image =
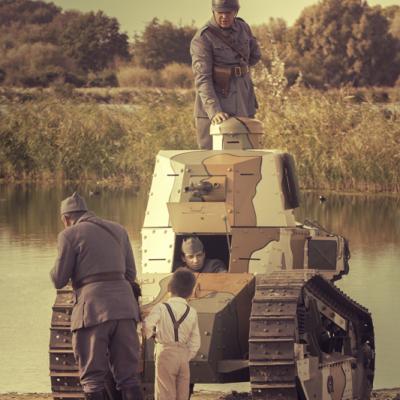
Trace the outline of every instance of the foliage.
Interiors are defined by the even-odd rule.
[[[19,103],[8,103],[6,112],[0,117],[0,176],[15,179],[22,179],[28,175],[31,179],[51,174],[63,176],[68,179],[83,179],[93,177],[97,179],[104,179],[112,177],[126,177],[134,181],[143,181],[149,177],[156,152],[161,148],[189,148],[194,146],[194,130],[191,112],[191,102],[178,93],[169,95],[160,91],[143,97],[141,104],[127,108],[112,106],[105,107],[93,103],[79,104],[62,96],[43,98],[34,102]],[[181,133],[192,129],[192,134],[182,138]]]
[[[10,49],[0,61],[0,68],[5,71],[4,82],[9,85],[38,86],[46,86],[51,82],[55,82],[60,80],[65,81],[69,80],[67,70],[69,69],[73,70],[74,66],[73,61],[65,56],[60,48],[50,43],[37,42],[32,44],[23,44],[17,47]]]
[[[159,71],[151,70],[147,69],[143,67],[128,65],[123,65],[118,69],[117,73],[117,77],[120,87],[149,87],[160,86],[160,76]]]
[[[95,13],[92,12],[80,15],[70,20],[61,33],[60,40],[60,44],[65,51],[67,55],[76,61],[79,67],[86,71],[100,71],[112,65],[112,62],[118,57],[125,59],[129,59],[128,44],[128,36],[124,33],[119,33],[119,22],[114,18],[107,17],[102,11]]]
[[[47,86],[62,81],[81,86],[90,73],[97,75],[102,71],[112,66],[117,58],[124,59],[129,59],[127,35],[119,32],[119,24],[115,18],[109,18],[101,12],[84,14],[76,11],[63,12],[52,4],[45,3],[41,1],[23,0],[5,0],[0,3],[0,67],[4,84],[8,85],[31,86]],[[97,79],[100,85],[104,85],[104,79]],[[95,81],[89,76],[90,84]],[[118,81],[114,78],[114,85]],[[108,78],[107,83],[112,83]]]
[[[193,85],[193,77],[191,67],[184,64],[173,63],[166,65],[162,70],[153,70],[131,65],[125,65],[120,67],[117,74],[118,82],[121,87],[150,87],[179,88],[191,88]]]
[[[291,50],[288,46],[289,40],[289,29],[286,22],[281,18],[270,18],[268,22],[257,26],[253,27],[252,31],[258,42],[262,51],[262,59],[265,65],[269,66],[270,65],[275,53],[277,53],[278,57],[284,61],[287,57],[287,53]]]
[[[78,97],[69,100],[67,91],[56,91],[57,97],[37,94],[35,101],[30,101],[27,95],[23,103],[3,100],[0,122],[0,177],[14,179],[32,178],[60,174],[69,179],[113,179],[136,182],[147,182],[151,176],[156,153],[161,149],[196,149],[192,112],[193,91],[144,90],[116,92],[102,89],[103,97],[114,96],[118,104],[124,96],[128,99],[129,106],[96,104],[89,102],[78,102]],[[265,82],[260,76],[257,88],[260,104],[257,116],[264,124],[264,142],[266,148],[278,148],[289,151],[295,156],[302,188],[400,192],[400,111],[394,104],[372,103],[377,97],[395,99],[394,88],[390,91],[349,90],[345,89],[322,92],[302,88],[299,84],[288,88],[281,77],[282,65],[277,65],[276,70],[268,71],[271,76],[265,75]],[[261,90],[268,90],[272,92],[260,98]]]
[[[356,86],[371,85],[392,85],[397,78],[399,65],[395,64],[396,43],[393,36],[389,34],[389,22],[382,14],[379,8],[370,8],[367,3],[356,0],[324,0],[319,3],[304,10],[292,29],[292,43],[295,51],[296,61],[304,75],[305,80],[317,86],[338,86],[348,83]]]
[[[51,3],[47,3],[43,1],[12,0],[2,0],[0,3],[0,26],[9,25],[16,23],[31,24],[46,24],[52,21],[55,16],[62,10]]]
[[[141,35],[136,35],[134,39],[133,48],[134,58],[139,65],[146,68],[155,69],[160,69],[173,62],[187,64],[191,64],[190,51],[189,53],[190,42],[195,32],[194,26],[175,27],[171,22],[167,21],[161,23],[155,18],[148,23]]]
[[[165,87],[172,88],[177,88],[175,87],[184,88],[189,88],[193,87],[193,75],[191,67],[184,64],[172,63],[165,66],[161,72],[161,78],[163,83]]]

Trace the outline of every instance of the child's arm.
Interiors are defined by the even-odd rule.
[[[194,322],[190,338],[188,342],[189,354],[189,360],[193,359],[197,353],[200,347],[201,341],[198,322],[197,312],[193,308],[193,312],[194,310],[196,314],[195,322]]]
[[[151,311],[148,315],[143,322],[143,324],[142,331],[145,336],[147,339],[154,335],[154,329],[159,321],[161,316],[161,313],[160,304],[158,304],[153,307]]]

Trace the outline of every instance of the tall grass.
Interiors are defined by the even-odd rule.
[[[184,95],[159,92],[151,92],[142,103],[126,107],[112,105],[108,106],[90,103],[77,104],[73,101],[54,97],[21,104],[8,104],[0,120],[0,178],[15,179],[38,179],[58,176],[65,179],[123,179],[131,183],[138,184],[148,180],[157,151],[162,148],[193,148],[195,144],[191,105]]]
[[[133,104],[127,106],[107,105],[62,98],[52,95],[43,96],[33,101],[17,103],[4,100],[0,112],[0,179],[40,179],[47,178],[112,180],[132,184],[148,182],[151,176],[155,155],[161,149],[196,149],[192,111],[194,95],[192,91],[143,90],[130,97]],[[285,84],[274,81],[263,80],[256,83],[260,108],[257,115],[264,123],[265,131],[264,142],[266,148],[280,148],[288,151],[295,156],[301,187],[306,188],[315,188],[347,190],[400,192],[400,110],[393,105],[378,105],[367,102],[356,104],[349,101],[349,92],[344,91],[319,92],[305,89],[298,86],[290,89],[279,87]],[[275,85],[274,91],[269,85]]]
[[[264,147],[285,149],[294,155],[302,187],[342,190],[377,191],[400,192],[400,104],[384,104],[388,96],[384,90],[355,91],[351,89],[334,90],[323,92],[303,88],[300,81],[289,89],[284,74],[283,64],[276,58],[269,70],[260,64],[255,72],[256,91],[260,105],[258,116],[265,124]],[[391,95],[395,98],[396,92],[392,90]],[[363,95],[362,102],[356,96]]]

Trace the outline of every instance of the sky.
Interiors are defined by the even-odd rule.
[[[53,2],[64,10],[76,9],[83,12],[103,10],[108,17],[114,17],[119,21],[122,31],[132,37],[135,32],[140,33],[149,21],[156,17],[161,21],[166,20],[170,21],[177,25],[189,25],[193,22],[198,27],[202,26],[209,18],[211,14],[211,0],[45,0],[49,2]],[[316,0],[240,0],[241,7],[239,15],[251,25],[256,25],[268,21],[270,17],[283,18],[290,26],[299,17],[303,8],[318,3]],[[384,7],[392,5],[400,5],[400,0],[367,0],[370,6],[380,5]]]

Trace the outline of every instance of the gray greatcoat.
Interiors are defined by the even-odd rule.
[[[74,225],[66,228],[58,235],[58,258],[50,274],[54,285],[58,289],[64,287],[71,278],[74,287],[83,278],[100,273],[111,272],[120,273],[125,276],[125,280],[94,282],[75,290],[75,302],[71,318],[71,329],[73,333],[73,349],[79,365],[81,382],[85,392],[100,392],[104,386],[104,377],[108,370],[109,361],[119,389],[138,385],[137,373],[139,345],[136,329],[136,323],[139,319],[139,309],[130,284],[136,277],[136,270],[131,245],[126,230],[119,224],[98,218],[92,212],[85,212]],[[104,225],[113,232],[114,236],[91,221]],[[105,357],[110,351],[110,358]]]
[[[237,17],[231,29],[220,29],[212,16],[212,19],[196,33],[191,42],[190,50],[192,58],[192,66],[194,74],[196,93],[194,115],[195,113],[199,148],[211,148],[211,139],[209,133],[210,120],[219,112],[225,112],[233,116],[241,116],[250,117],[255,115],[257,103],[250,74],[238,77],[232,76],[230,83],[229,94],[225,97],[213,81],[213,66],[233,66],[246,65],[253,66],[260,60],[261,56],[259,46],[248,25],[244,20]],[[212,25],[218,29],[234,43],[247,58],[247,62],[243,61],[238,53],[231,48],[207,28]]]
[[[131,287],[128,281],[134,281],[136,277],[136,270],[131,245],[125,229],[117,223],[100,219],[90,212],[86,212],[74,225],[63,230],[58,237],[58,245],[59,253],[54,267],[50,273],[56,289],[63,288],[71,278],[73,284],[90,275],[107,272],[119,272],[125,275],[126,280],[91,283],[75,291],[76,299],[71,318],[71,329],[74,330],[95,325],[109,320],[124,319],[130,319],[139,320],[139,309]],[[87,221],[94,220],[99,223],[106,225],[119,239],[119,245],[109,232],[92,223]]]

